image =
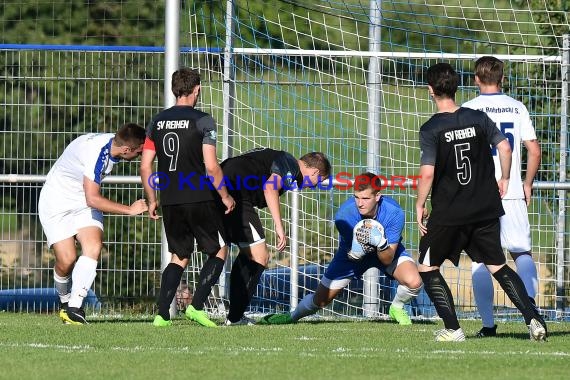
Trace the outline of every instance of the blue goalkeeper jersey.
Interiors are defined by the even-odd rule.
[[[387,196],[381,196],[374,219],[381,223],[384,228],[385,236],[389,244],[399,243],[394,258],[396,260],[405,249],[401,242],[405,219],[404,212],[396,200]],[[341,205],[335,216],[335,225],[339,233],[339,245],[337,253],[345,255],[351,248],[354,227],[360,220],[364,219],[359,212],[354,198],[351,197]]]

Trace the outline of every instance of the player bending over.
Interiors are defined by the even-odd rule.
[[[229,241],[239,246],[239,253],[234,261],[230,277],[230,306],[225,324],[228,326],[251,325],[255,322],[244,315],[257,287],[260,278],[269,260],[269,252],[265,239],[265,233],[258,213],[258,209],[267,208],[273,220],[277,241],[276,250],[283,251],[288,243],[280,210],[280,196],[289,190],[313,188],[330,174],[331,164],[322,152],[308,153],[297,159],[287,152],[265,148],[253,150],[238,156],[227,159],[221,164],[228,182],[229,192],[236,200],[236,207],[233,212],[224,216],[224,222]]]
[[[375,174],[367,172],[356,177],[354,188],[354,196],[343,203],[335,217],[335,225],[339,233],[339,247],[320,282],[315,293],[305,296],[292,313],[274,314],[266,315],[260,320],[259,324],[285,324],[294,323],[302,318],[313,314],[330,303],[350,282],[354,278],[360,278],[364,272],[374,266],[390,277],[400,282],[389,310],[390,317],[402,325],[411,325],[411,320],[403,305],[418,295],[422,287],[422,282],[414,261],[401,242],[404,223],[404,212],[394,199],[380,194],[381,180]]]

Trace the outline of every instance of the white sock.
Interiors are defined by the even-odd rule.
[[[538,285],[537,271],[535,263],[532,258],[532,256],[527,254],[523,254],[518,257],[515,261],[517,273],[521,278],[524,284],[526,289],[529,296],[534,299],[537,293]]]
[[[65,303],[69,301],[71,290],[71,276],[65,276],[63,277],[58,275],[54,268],[53,275],[55,286],[56,291],[58,294],[61,303]]]
[[[474,296],[477,307],[482,320],[483,327],[488,327],[490,328],[494,326],[493,306],[494,292],[494,288],[491,275],[484,264],[473,262],[472,265],[472,283]]]
[[[97,260],[95,260],[85,256],[80,256],[76,263],[72,273],[72,283],[71,296],[68,303],[68,307],[81,308],[83,301],[92,285],[96,276]]]
[[[391,304],[393,306],[402,309],[404,308],[404,304],[411,300],[413,297],[417,297],[421,289],[421,287],[415,289],[411,289],[404,285],[400,284],[397,288],[396,293],[393,300]]]
[[[300,319],[309,315],[315,314],[320,308],[313,303],[314,296],[314,292],[304,297],[298,305],[296,309],[292,312],[291,316],[294,321],[298,321]]]

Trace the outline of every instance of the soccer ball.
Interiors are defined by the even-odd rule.
[[[387,248],[387,241],[384,235],[384,229],[381,223],[373,219],[363,219],[357,223],[353,229],[353,238],[351,248],[348,254],[349,259],[353,261],[359,261],[366,255],[376,253],[379,248],[381,250]]]
[[[354,230],[354,235],[360,244],[369,245],[376,247],[383,245],[385,239],[384,234],[384,228],[381,223],[374,219],[363,219],[355,226]]]

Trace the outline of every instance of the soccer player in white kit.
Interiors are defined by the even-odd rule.
[[[503,62],[493,56],[483,56],[475,62],[475,82],[481,92],[479,96],[467,102],[462,106],[486,112],[508,139],[512,150],[512,161],[509,186],[506,195],[501,199],[505,213],[500,219],[501,246],[509,251],[516,265],[517,272],[523,281],[528,294],[534,304],[538,285],[537,270],[531,254],[530,228],[527,208],[531,198],[533,180],[538,170],[541,158],[541,149],[527,109],[522,103],[501,92],[501,85],[503,78]],[[493,316],[493,304],[494,288],[489,272],[482,263],[472,262],[472,280],[475,299],[484,326],[476,336],[480,337],[496,336],[496,327]],[[525,179],[521,179],[521,144],[527,149],[527,162]],[[500,167],[498,155],[493,151],[496,179],[500,178]]]
[[[55,285],[61,304],[59,315],[64,322],[70,324],[87,324],[82,306],[83,301],[96,276],[96,269],[102,245],[103,233],[103,212],[128,215],[136,215],[147,211],[146,201],[142,198],[129,205],[124,205],[103,197],[100,190],[102,179],[110,173],[115,164],[122,160],[131,161],[141,154],[145,136],[145,128],[133,123],[127,123],[120,127],[117,133],[91,133],[80,136],[69,144],[49,172],[39,198],[39,217],[49,246],[53,246],[55,253],[54,277]],[[82,255],[78,258],[75,244],[77,240],[81,246]]]

